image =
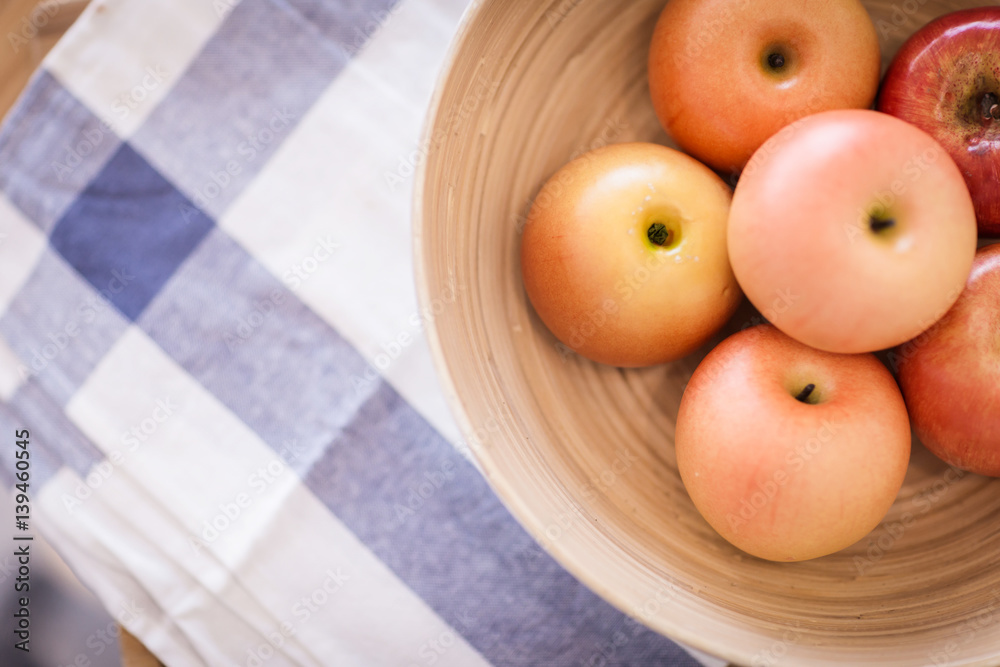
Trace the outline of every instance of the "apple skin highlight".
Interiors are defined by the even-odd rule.
[[[990,237],[1000,236],[1000,7],[990,6],[953,12],[930,22],[904,43],[885,74],[878,102],[878,110],[907,121],[933,136],[946,150],[961,170],[974,202],[980,235]]]
[[[878,525],[895,500],[908,468],[911,437],[906,407],[891,373],[872,355],[843,355],[821,352],[798,343],[768,324],[732,335],[713,350],[698,367],[682,398],[676,429],[676,451],[679,473],[698,511],[719,534],[736,547],[759,558],[776,561],[800,561],[834,553],[858,541]],[[811,402],[796,399],[809,384],[814,385]]]

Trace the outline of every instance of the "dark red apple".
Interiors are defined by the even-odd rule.
[[[991,6],[958,11],[936,19],[917,32],[902,46],[885,75],[878,101],[878,110],[896,116],[921,128],[940,142],[962,171],[974,202],[981,236],[1000,236],[1000,7]]]
[[[959,468],[983,475],[1000,476],[1000,243],[979,249],[965,289],[952,309],[931,329],[897,350],[898,377],[916,433],[928,448],[945,461]]]

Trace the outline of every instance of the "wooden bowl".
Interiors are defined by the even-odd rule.
[[[706,350],[679,362],[643,370],[622,370],[598,365],[562,351],[528,304],[519,274],[519,232],[532,199],[549,176],[578,153],[608,143],[643,140],[670,144],[647,99],[646,58],[653,27],[665,0],[477,0],[466,15],[435,96],[425,132],[428,155],[419,175],[415,200],[415,248],[420,300],[436,314],[427,334],[455,416],[492,487],[531,534],[574,575],[620,609],[666,635],[741,664],[1000,665],[1000,482],[972,475],[957,475],[917,444],[904,487],[883,525],[848,550],[807,563],[777,564],[747,556],[722,540],[697,513],[678,477],[673,444],[675,420],[683,387]],[[866,1],[879,29],[885,65],[905,38],[931,18],[972,3],[931,0]],[[733,320],[736,329],[754,315],[746,309]]]

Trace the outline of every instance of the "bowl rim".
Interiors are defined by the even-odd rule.
[[[426,307],[432,300],[430,278],[423,261],[426,246],[424,233],[425,219],[423,214],[427,181],[427,167],[437,149],[431,139],[439,116],[447,82],[455,69],[459,56],[471,38],[471,29],[480,18],[482,9],[491,0],[472,0],[463,13],[439,71],[423,122],[418,145],[427,147],[427,155],[416,167],[411,205],[413,256],[416,289],[420,307]],[[738,664],[749,664],[753,656],[722,644],[712,644],[707,637],[680,624],[658,616],[647,619],[637,617],[628,610],[634,602],[597,579],[578,559],[569,548],[557,541],[543,547],[547,554],[579,581],[622,613],[667,638],[721,659]],[[500,501],[537,544],[542,545],[546,526],[529,504],[520,499],[513,484],[503,476],[497,465],[485,450],[471,449],[472,454],[487,482]],[[464,437],[468,438],[476,432],[466,410],[465,403],[459,394],[446,358],[436,322],[431,322],[425,331],[435,370],[450,411]]]
[[[638,601],[630,599],[616,588],[602,582],[591,566],[586,566],[563,541],[544,541],[546,524],[529,503],[520,498],[513,483],[505,477],[490,453],[482,448],[470,448],[471,454],[488,484],[504,506],[537,544],[562,567],[581,583],[622,613],[670,640],[714,657],[739,665],[750,665],[755,654],[718,640],[722,635],[702,632],[669,616],[660,615],[642,619],[630,611]],[[424,208],[428,166],[439,149],[432,141],[435,125],[439,118],[446,85],[471,37],[472,29],[481,19],[484,7],[499,0],[471,0],[464,11],[441,64],[422,124],[418,145],[426,147],[426,157],[416,165],[411,203],[411,222],[412,256],[417,297],[421,309],[432,303],[430,276],[423,261],[426,248]],[[450,412],[464,438],[471,439],[476,430],[467,412],[465,402],[458,392],[435,321],[424,329],[435,371]],[[966,667],[995,667],[1000,664],[1000,659],[986,658],[961,662]]]

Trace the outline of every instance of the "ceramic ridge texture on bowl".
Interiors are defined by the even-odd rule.
[[[671,144],[655,118],[646,83],[647,49],[663,0],[478,0],[465,17],[434,98],[424,136],[427,158],[418,175],[413,209],[418,292],[424,308],[444,294],[458,295],[427,327],[431,347],[449,401],[481,468],[504,503],[549,553],[602,597],[659,632],[740,664],[764,664],[969,665],[1000,665],[1000,481],[956,473],[916,445],[905,484],[884,523],[861,542],[838,554],[803,563],[777,564],[746,556],[720,538],[697,513],[678,477],[673,446],[675,420],[683,388],[706,349],[680,362],[642,370],[621,370],[587,362],[556,343],[527,303],[519,272],[519,234],[528,209],[543,183],[574,155],[610,143],[640,140]],[[885,65],[904,39],[931,18],[973,3],[916,0],[908,3],[866,2],[879,33]],[[711,26],[683,51],[693,58],[712,40]],[[754,321],[755,312],[745,309],[735,316],[731,331]]]

